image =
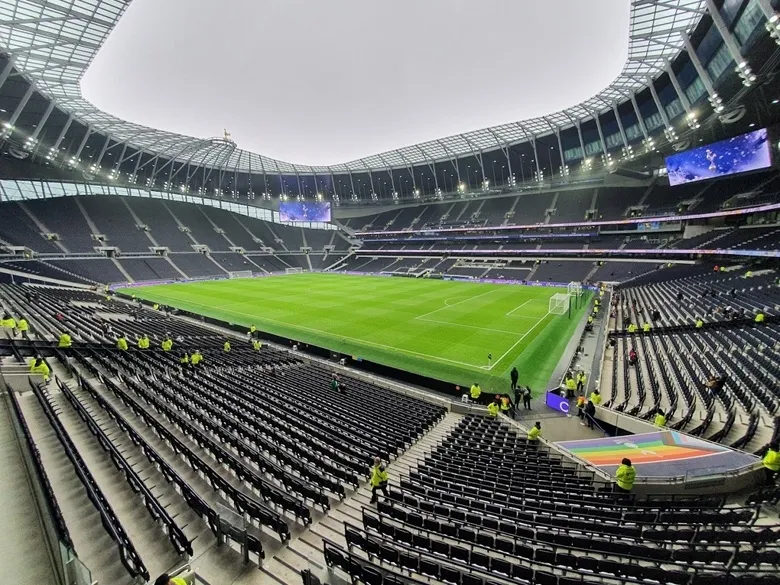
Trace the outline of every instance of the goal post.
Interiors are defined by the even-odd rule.
[[[582,282],[572,281],[567,286],[568,293],[572,300],[570,303],[577,310],[580,306],[583,293]]]
[[[227,276],[231,279],[238,278],[252,278],[252,270],[245,270],[243,271],[229,271]]]
[[[563,293],[556,293],[550,297],[548,312],[554,315],[561,315],[566,314],[569,309],[570,295]]]
[[[294,274],[301,273],[303,272],[303,268],[297,267],[293,268],[286,268],[285,271],[286,274]]]

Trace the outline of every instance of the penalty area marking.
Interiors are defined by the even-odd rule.
[[[476,299],[501,289],[495,288],[475,296],[469,297],[453,303],[448,305],[448,301],[452,298],[445,299],[444,306],[419,316],[414,319],[419,319],[438,312],[445,309]]]

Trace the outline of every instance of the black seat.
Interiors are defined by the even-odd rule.
[[[515,545],[514,541],[496,536],[495,541],[495,546],[496,550],[503,552],[510,555],[515,555]]]
[[[490,570],[490,558],[488,555],[475,551],[471,551],[471,565],[479,567]]]
[[[446,566],[442,566],[440,573],[440,580],[449,583],[456,585],[461,585],[462,576],[461,572],[453,568]]]
[[[415,555],[400,551],[399,554],[399,564],[401,568],[408,570],[411,572],[419,572],[419,558]]]
[[[490,562],[492,563],[490,567],[491,571],[495,572],[511,577],[512,573],[512,564],[505,560],[500,558],[492,557]]]
[[[447,542],[436,539],[431,539],[431,552],[449,559],[450,553],[450,546]]]
[[[468,564],[470,561],[470,551],[466,548],[454,545],[450,545],[450,557],[454,560],[461,561]]]
[[[440,564],[430,561],[426,559],[420,559],[419,572],[424,575],[434,579],[440,579]]]
[[[383,573],[375,567],[369,565],[365,565],[362,569],[362,581],[367,585],[382,585],[383,581]]]
[[[413,546],[420,549],[429,550],[431,549],[431,545],[429,537],[421,534],[413,534]]]
[[[382,561],[394,565],[399,565],[399,551],[396,549],[385,545],[381,545],[379,556]]]

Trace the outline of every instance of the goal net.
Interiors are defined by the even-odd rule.
[[[286,274],[290,274],[301,273],[303,272],[303,268],[297,267],[295,268],[286,268],[285,270]]]
[[[242,271],[234,271],[228,272],[228,276],[232,279],[237,278],[251,278],[252,276],[252,271],[250,270],[246,270]]]
[[[568,284],[568,294],[574,296],[582,296],[582,283],[573,281]]]
[[[559,315],[563,315],[568,311],[570,298],[569,294],[557,293],[550,297],[549,302],[549,308],[548,310],[550,314]]]

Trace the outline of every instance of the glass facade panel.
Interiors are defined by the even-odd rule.
[[[713,80],[717,80],[722,74],[734,64],[734,62],[727,48],[724,43],[715,53],[707,66],[708,71]]]
[[[741,45],[745,45],[751,36],[758,28],[763,26],[765,18],[757,0],[750,0],[736,24],[734,28],[733,33]]]

